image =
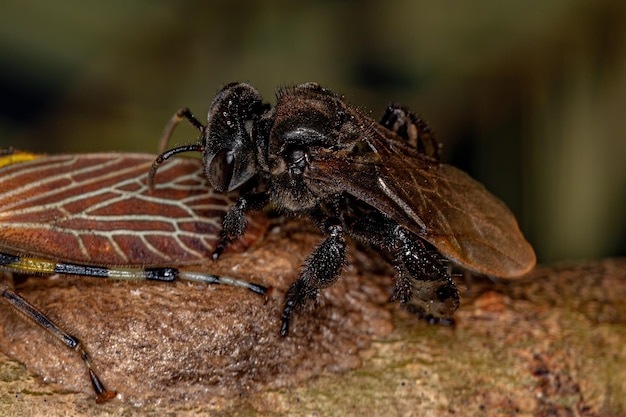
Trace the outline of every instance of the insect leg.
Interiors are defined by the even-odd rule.
[[[374,211],[360,217],[357,221],[350,224],[351,233],[390,252],[393,257],[393,263],[397,273],[394,279],[394,290],[391,299],[396,300],[403,304],[408,310],[431,323],[451,324],[453,314],[459,306],[459,297],[457,288],[449,273],[446,261],[436,250],[386,216]]]
[[[182,271],[176,268],[168,267],[140,268],[131,268],[96,266],[57,262],[44,259],[17,256],[0,252],[0,269],[21,273],[29,273],[41,275],[47,275],[58,274],[127,280],[147,280],[171,282],[177,279],[182,279],[210,284],[221,284],[242,287],[261,295],[267,293],[267,288],[258,284],[229,277],[217,276],[212,274],[190,271]]]
[[[94,390],[96,394],[96,402],[101,403],[113,398],[118,394],[114,391],[107,390],[92,368],[90,356],[84,349],[77,338],[69,334],[47,317],[28,301],[16,293],[4,284],[0,284],[1,295],[12,307],[62,342],[67,347],[77,352],[80,356],[86,366]]]
[[[338,225],[328,226],[329,236],[319,245],[307,259],[298,279],[291,285],[286,295],[286,300],[282,315],[282,323],[280,332],[281,336],[287,336],[289,332],[290,317],[293,311],[303,307],[307,301],[316,299],[319,289],[328,287],[334,283],[338,279],[345,260],[346,242],[343,228]]]
[[[397,226],[394,235],[396,242],[394,253],[395,257],[395,265],[397,272],[392,299],[399,301],[410,311],[432,323],[453,324],[453,314],[459,306],[459,296],[457,288],[449,273],[445,261],[437,251],[430,248],[417,237]]]
[[[246,229],[247,223],[246,213],[250,211],[258,210],[262,208],[268,203],[269,196],[266,192],[260,193],[250,193],[243,195],[238,199],[237,203],[230,207],[222,222],[222,230],[220,234],[220,239],[212,255],[212,259],[217,260],[229,244],[234,240],[243,235]]]
[[[259,284],[226,276],[217,276],[210,274],[193,272],[191,271],[179,271],[177,278],[209,284],[221,284],[245,288],[257,294],[264,295],[268,292],[268,288]]]
[[[436,159],[440,160],[442,145],[434,136],[432,131],[426,122],[417,115],[406,108],[396,103],[394,103],[388,106],[379,123],[404,139],[420,153],[427,155]]]

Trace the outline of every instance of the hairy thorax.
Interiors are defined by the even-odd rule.
[[[276,203],[282,208],[292,212],[299,212],[312,209],[317,206],[327,198],[336,192],[335,187],[317,180],[305,179],[301,176],[287,171],[282,174],[275,177],[272,182],[271,189],[271,200]]]

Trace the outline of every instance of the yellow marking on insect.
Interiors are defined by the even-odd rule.
[[[16,262],[10,263],[3,266],[7,268],[12,268],[18,270],[22,273],[28,272],[32,273],[41,274],[55,274],[55,268],[57,263],[52,261],[36,258],[24,258],[20,257]]]
[[[0,157],[0,168],[5,166],[12,165],[17,163],[30,161],[44,156],[40,154],[34,154],[29,152],[19,151],[14,151],[1,156]]]

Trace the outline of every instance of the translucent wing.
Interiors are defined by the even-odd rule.
[[[503,203],[467,174],[451,166],[439,163],[418,153],[399,138],[380,125],[372,125],[358,150],[341,151],[318,148],[310,157],[310,163],[305,174],[309,178],[330,183],[385,213],[414,233],[435,246],[443,255],[468,269],[482,273],[504,277],[516,277],[529,271],[535,265],[535,253],[523,236],[513,215]]]

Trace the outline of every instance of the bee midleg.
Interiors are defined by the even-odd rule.
[[[51,320],[46,315],[25,299],[14,291],[4,282],[0,282],[0,294],[3,299],[17,311],[29,319],[59,340],[68,348],[77,352],[80,356],[86,366],[94,390],[96,394],[96,401],[99,403],[106,401],[116,396],[116,392],[107,390],[96,374],[91,364],[91,358],[76,337],[72,336]]]
[[[222,229],[220,235],[220,239],[212,255],[212,259],[217,259],[231,242],[244,234],[247,224],[246,214],[250,211],[258,210],[264,207],[269,200],[269,195],[264,192],[260,193],[250,193],[242,195],[234,205],[230,207],[222,222]]]
[[[343,227],[337,224],[327,226],[329,235],[308,257],[298,279],[291,285],[286,295],[286,300],[282,315],[281,336],[288,336],[290,319],[293,310],[302,308],[308,301],[317,299],[319,289],[328,287],[337,281],[345,261],[346,241]]]
[[[434,323],[446,323],[451,322],[453,314],[459,305],[459,295],[456,285],[449,273],[445,259],[435,250],[431,248],[418,237],[398,225],[393,234],[395,241],[394,249],[396,274],[392,299],[400,301],[407,309],[415,313],[422,318]]]

